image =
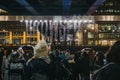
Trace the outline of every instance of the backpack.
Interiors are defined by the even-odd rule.
[[[49,80],[48,73],[49,72],[48,69],[45,68],[49,68],[48,62],[47,64],[44,60],[40,59],[37,59],[36,61],[36,65],[34,65],[31,63],[30,65],[33,70],[36,70],[34,71],[33,72],[33,73],[30,79],[33,80]],[[39,68],[38,70],[35,66],[37,65]]]

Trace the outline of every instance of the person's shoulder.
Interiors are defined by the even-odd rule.
[[[29,62],[35,65],[43,65],[47,64],[44,60],[44,59],[39,58],[37,59],[33,59]]]
[[[31,58],[26,62],[27,67],[28,66],[35,63],[36,62],[35,59]]]
[[[120,69],[120,64],[113,63],[109,63],[105,65],[99,69],[95,71],[94,70],[94,74],[96,74],[103,71],[106,73],[109,73],[110,75],[111,71],[115,70],[114,71],[118,69],[119,71]]]
[[[111,70],[114,69],[120,69],[120,64],[119,64],[113,62],[109,63],[102,67],[105,69],[109,69]]]
[[[112,76],[116,75],[117,77],[117,74],[120,74],[120,64],[113,63],[109,63],[107,64],[100,69],[103,70],[104,70],[104,74],[112,77]]]

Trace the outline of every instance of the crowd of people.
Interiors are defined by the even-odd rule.
[[[0,48],[0,75],[1,80],[119,80],[120,68],[120,53],[119,55],[120,49],[120,41],[118,41],[112,45],[106,54],[105,54],[101,51],[95,51],[92,49],[91,48],[88,52],[84,49],[78,51],[73,53],[70,52],[72,51],[68,49],[64,51],[62,51],[58,49],[53,49],[53,51],[49,45],[45,42],[47,41],[41,41],[38,43],[33,47],[34,46],[29,46],[19,47],[17,50]]]

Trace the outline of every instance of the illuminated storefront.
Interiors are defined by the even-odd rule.
[[[112,45],[116,40],[120,39],[120,21],[119,23],[120,16],[0,16],[0,36],[1,36],[0,40],[0,44],[2,45],[17,44],[15,45],[33,44],[33,45],[37,43],[40,39],[41,40],[45,39],[48,43],[52,43],[54,45],[59,45],[63,44],[67,46],[93,46],[98,45],[105,46]]]

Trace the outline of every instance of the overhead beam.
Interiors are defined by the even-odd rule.
[[[6,7],[2,5],[0,5],[0,8],[5,10],[9,12],[10,10]]]
[[[69,12],[71,5],[71,0],[62,0],[63,13],[65,14],[69,14]]]
[[[96,0],[94,4],[93,2],[93,4],[89,9],[86,14],[87,15],[91,15],[97,8],[103,4],[106,0]]]
[[[16,0],[16,2],[17,2],[24,7],[34,15],[38,15],[39,14],[27,1],[23,0]]]

